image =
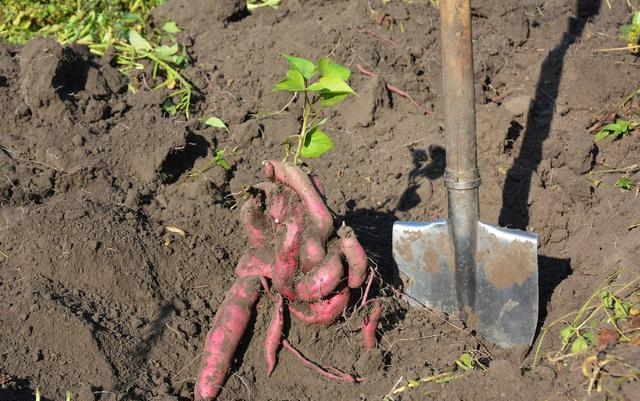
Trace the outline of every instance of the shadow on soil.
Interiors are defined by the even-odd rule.
[[[505,143],[511,144],[521,135],[523,136],[520,151],[508,173],[503,192],[503,203],[498,222],[500,226],[525,230],[531,221],[527,201],[521,203],[521,199],[528,200],[531,187],[532,176],[542,160],[544,141],[550,136],[556,102],[562,77],[564,61],[568,50],[582,35],[587,22],[598,13],[601,6],[601,0],[577,0],[575,16],[568,18],[567,27],[556,47],[552,49],[542,63],[534,97],[531,101],[524,130],[522,126],[512,124],[508,131]],[[547,313],[546,308],[557,285],[571,274],[570,260],[538,256],[540,302],[538,328],[538,333],[546,317]]]
[[[526,127],[512,123],[508,130],[505,142],[511,145],[521,136],[523,141],[518,155],[508,173],[503,192],[503,201],[498,224],[504,227],[526,230],[530,220],[528,206],[522,207],[519,199],[528,199],[533,174],[542,160],[543,154],[542,150],[544,141],[549,137],[565,59],[568,49],[580,38],[589,19],[597,14],[601,5],[601,0],[577,0],[575,17],[569,18],[566,30],[557,46],[551,50],[543,62],[534,97],[529,108]],[[395,285],[399,284],[399,273],[392,256],[392,227],[396,218],[393,213],[383,213],[370,209],[360,209],[347,212],[346,221],[351,225],[362,240],[375,263],[380,266],[379,273],[386,282]],[[441,147],[433,145],[426,150],[411,150],[414,168],[408,176],[407,188],[403,193],[397,207],[397,211],[407,211],[419,205],[421,201],[417,191],[419,178],[436,179],[442,176],[446,162],[446,151]],[[570,260],[539,256],[539,310],[538,331],[547,314],[546,306],[550,301],[554,290],[571,272]],[[430,159],[429,163],[423,167],[424,162]]]
[[[552,49],[543,61],[534,97],[531,102],[528,113],[520,151],[508,173],[503,192],[503,206],[500,213],[499,222],[500,226],[525,230],[529,223],[530,217],[527,202],[520,202],[521,199],[527,200],[530,193],[532,176],[542,160],[543,154],[543,143],[549,137],[557,98],[563,71],[564,60],[570,47],[580,38],[589,19],[595,16],[599,11],[601,4],[601,0],[578,0],[576,6],[576,14],[568,20],[566,30],[563,34],[558,45]],[[513,122],[506,137],[506,143],[512,143],[520,134],[522,127],[513,126]]]

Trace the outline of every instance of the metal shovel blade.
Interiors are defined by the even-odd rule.
[[[505,348],[531,344],[534,336],[538,319],[538,287],[537,234],[502,228],[478,222],[477,233],[476,264],[471,281],[476,288],[469,288],[468,283],[464,290],[474,295],[469,310],[465,310],[467,325],[483,337]],[[424,223],[418,222],[396,222],[393,227],[393,255],[398,267],[407,299],[446,313],[459,311],[456,283],[456,267],[449,223],[445,220]]]

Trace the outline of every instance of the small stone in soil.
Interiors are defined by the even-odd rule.
[[[156,394],[160,395],[164,395],[170,393],[171,389],[168,383],[162,383],[155,389]]]
[[[77,134],[72,138],[72,142],[74,145],[79,147],[84,145],[85,143],[85,138],[81,135]]]

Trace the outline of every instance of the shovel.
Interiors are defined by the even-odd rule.
[[[531,344],[535,333],[538,317],[538,287],[537,234],[499,227],[479,222],[478,193],[481,178],[477,165],[470,0],[441,0],[441,34],[444,106],[446,125],[446,166],[444,181],[448,194],[448,219],[430,222],[395,222],[393,228],[393,255],[399,269],[405,295],[410,301],[450,314],[457,313],[469,327],[483,337],[505,348]]]

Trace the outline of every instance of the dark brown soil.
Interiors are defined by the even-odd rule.
[[[298,129],[298,104],[269,118],[250,118],[254,114],[280,110],[289,100],[286,94],[269,92],[287,68],[282,53],[314,58],[329,54],[352,69],[351,85],[360,94],[332,112],[327,131],[336,143],[335,149],[312,164],[327,189],[329,207],[355,230],[387,284],[394,284],[394,265],[391,255],[391,227],[395,220],[429,221],[446,215],[447,205],[443,183],[444,149],[438,12],[426,0],[409,2],[288,0],[278,10],[264,9],[252,15],[237,9],[235,1],[172,0],[153,12],[157,22],[170,17],[186,30],[182,37],[194,62],[185,73],[199,90],[190,121],[164,116],[159,106],[165,94],[155,91],[127,92],[127,83],[107,59],[92,58],[83,47],[63,48],[50,39],[35,39],[23,46],[0,45],[0,252],[0,319],[0,400],[31,400],[37,387],[47,400],[61,400],[69,390],[75,400],[190,400],[208,323],[234,278],[233,267],[248,244],[230,200],[244,186],[261,180],[261,161],[281,157],[280,141]],[[482,173],[481,220],[539,233],[540,326],[579,308],[605,277],[620,268],[638,271],[640,248],[640,199],[636,190],[622,192],[613,184],[621,174],[587,173],[639,164],[640,136],[594,143],[592,124],[633,110],[620,108],[621,98],[640,85],[637,60],[626,52],[594,53],[594,49],[618,47],[617,30],[631,15],[625,1],[563,0],[550,2],[478,0],[473,3],[479,165]],[[421,386],[403,393],[396,399],[496,400],[500,399],[563,400],[588,398],[580,366],[542,363],[532,372],[532,351],[483,347],[456,322],[447,323],[430,311],[409,308],[379,285],[384,305],[379,351],[363,352],[357,316],[326,327],[306,327],[294,320],[287,329],[288,339],[309,358],[368,379],[360,385],[325,380],[283,351],[273,376],[266,377],[262,349],[270,303],[263,297],[220,400],[381,400],[396,383],[453,370],[462,352],[475,349],[489,367],[447,384]],[[225,148],[232,170],[212,169],[195,181],[186,178],[188,170],[205,166],[216,148]],[[407,100],[387,90],[387,84],[403,89],[434,114],[426,115]],[[230,133],[204,126],[200,121],[215,114],[229,124]],[[541,356],[560,347],[557,330],[550,331],[542,345]],[[630,400],[640,391],[638,381],[620,386],[616,397]],[[373,23],[369,7],[389,15],[392,30]],[[639,346],[632,346],[625,354],[632,365],[640,362]],[[166,231],[168,225],[187,231],[185,238]],[[357,64],[376,74],[372,78],[357,71]],[[605,399],[605,393],[594,393],[590,399]],[[630,178],[640,181],[636,168]]]

